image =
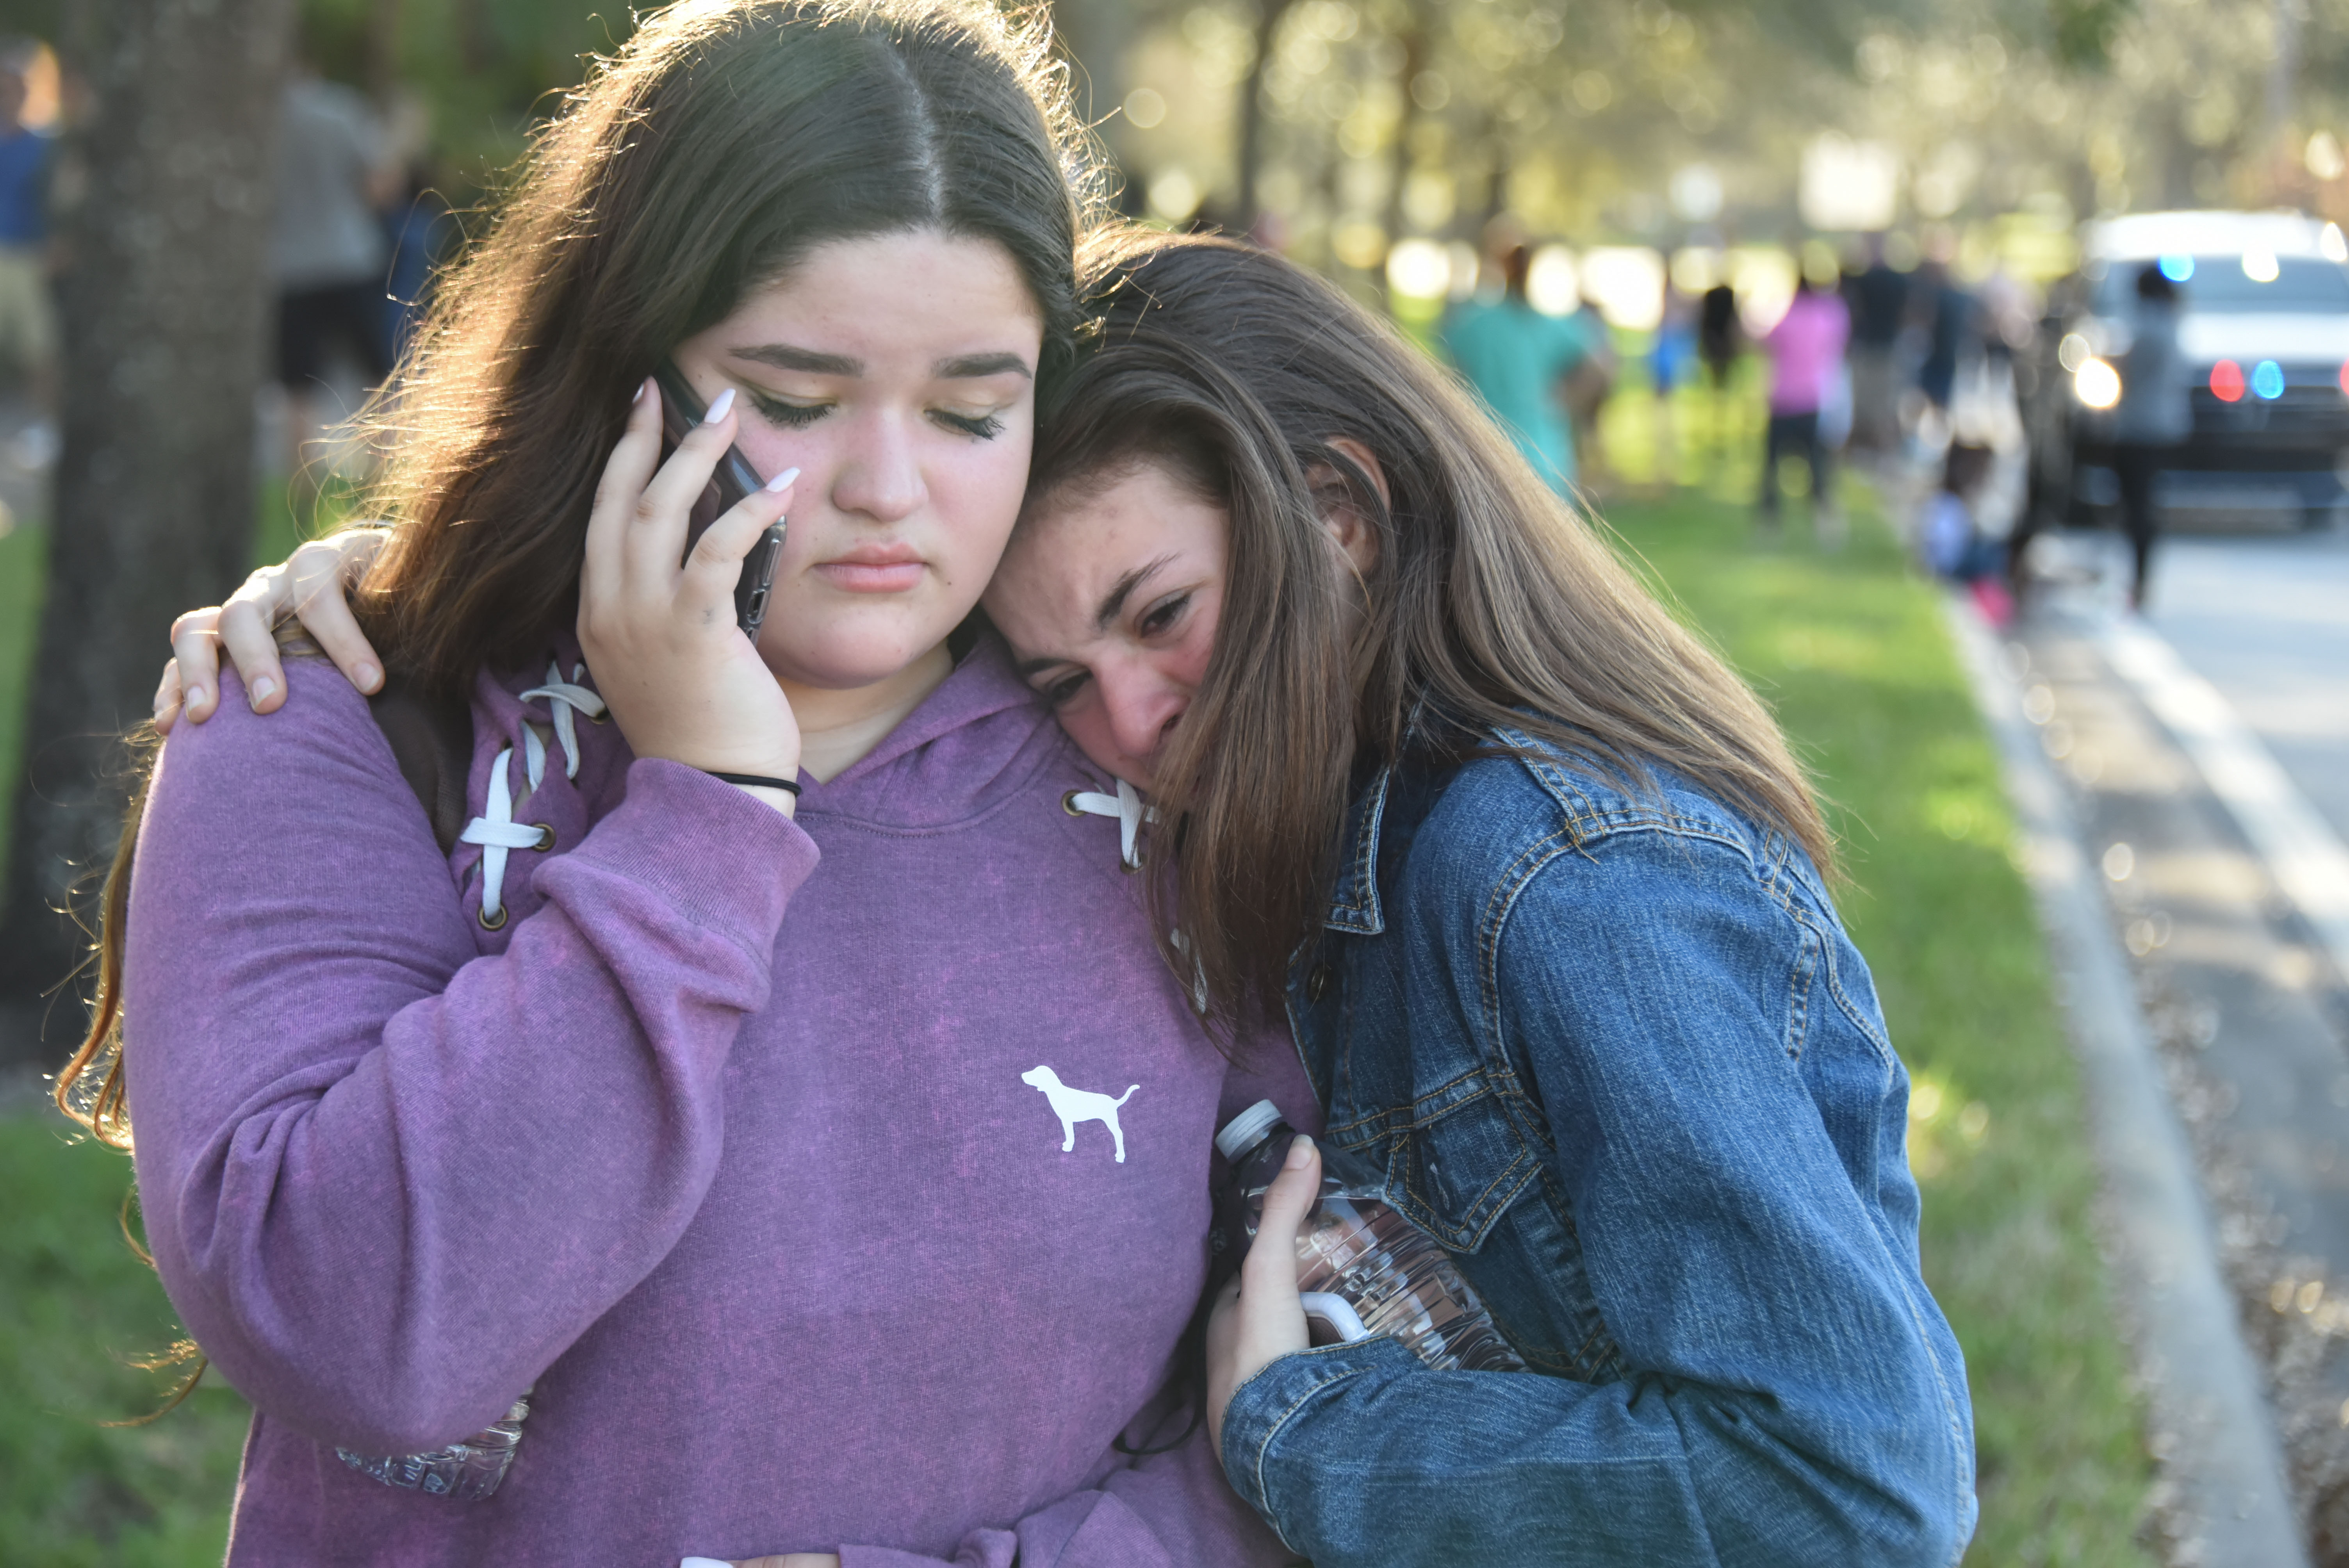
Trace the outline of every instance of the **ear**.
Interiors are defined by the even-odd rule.
[[[1376,563],[1379,551],[1378,531],[1348,497],[1348,485],[1340,471],[1329,464],[1316,464],[1309,468],[1306,477],[1318,500],[1323,498],[1321,515],[1324,528],[1361,576],[1366,576]],[[1368,477],[1383,507],[1392,507],[1392,495],[1381,464],[1367,446],[1352,438],[1332,437],[1326,443]]]

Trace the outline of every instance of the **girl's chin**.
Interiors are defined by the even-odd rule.
[[[922,626],[899,628],[885,634],[871,627],[822,640],[817,646],[798,645],[815,640],[795,637],[783,648],[761,645],[761,655],[771,670],[783,684],[840,692],[885,684],[899,676],[944,643],[956,623],[932,627],[926,616]]]

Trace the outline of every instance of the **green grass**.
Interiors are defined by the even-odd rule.
[[[178,1337],[171,1311],[152,1273],[134,1256],[118,1229],[118,1212],[130,1181],[127,1160],[97,1145],[67,1143],[68,1126],[55,1116],[0,1117],[0,1191],[8,1193],[9,1221],[0,1230],[0,1563],[52,1568],[186,1568],[222,1561],[230,1504],[248,1411],[242,1400],[209,1378],[183,1406],[148,1426],[106,1426],[154,1410],[171,1381],[128,1364],[168,1347]]]
[[[1695,497],[1610,506],[1609,521],[1709,637],[1764,693],[1828,794],[1851,881],[1838,903],[1875,977],[1895,1043],[1912,1070],[1911,1160],[1924,1187],[1924,1271],[1967,1353],[1978,1428],[1982,1522],[1969,1562],[1989,1564],[2146,1564],[2152,1560],[2133,1542],[2152,1476],[2134,1394],[2092,1228],[2097,1178],[2086,1138],[2078,1072],[2061,1026],[2032,902],[2012,859],[2013,831],[1994,758],[1950,648],[1932,588],[1913,576],[1889,531],[1855,488],[1851,545],[1829,555],[1809,543],[1801,504],[1790,509],[1788,543],[1759,544],[1743,507]],[[1744,496],[1753,465],[1723,480]]]

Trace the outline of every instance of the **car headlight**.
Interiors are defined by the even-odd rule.
[[[2083,405],[2093,409],[2110,409],[2120,400],[2122,385],[2118,372],[2107,362],[2098,357],[2089,357],[2083,360],[2074,373],[2073,385],[2075,395]]]

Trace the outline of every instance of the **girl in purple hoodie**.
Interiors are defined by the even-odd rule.
[[[59,1099],[134,1156],[154,1262],[193,1340],[253,1404],[231,1563],[668,1563],[688,1553],[859,1568],[1281,1562],[1287,1554],[1234,1498],[1167,1388],[1204,1279],[1211,1133],[1267,1087],[1230,1069],[1154,943],[1130,866],[1138,809],[1060,732],[990,636],[958,637],[1016,518],[1038,398],[1071,360],[1076,307],[1068,123],[1040,47],[988,9],[942,0],[695,0],[649,18],[539,143],[492,237],[443,285],[401,377],[383,505],[393,522],[357,606],[392,679],[471,723],[460,765],[409,778],[360,690],[319,659],[248,662],[249,688],[195,681],[154,767],[109,884],[97,1022]],[[788,536],[757,645],[736,630],[731,594],[745,553],[788,509]],[[687,545],[688,511],[730,445],[771,480]],[[670,360],[709,412],[666,459],[655,367]],[[1293,1057],[1265,1052],[1285,1104],[1307,1105]]]

